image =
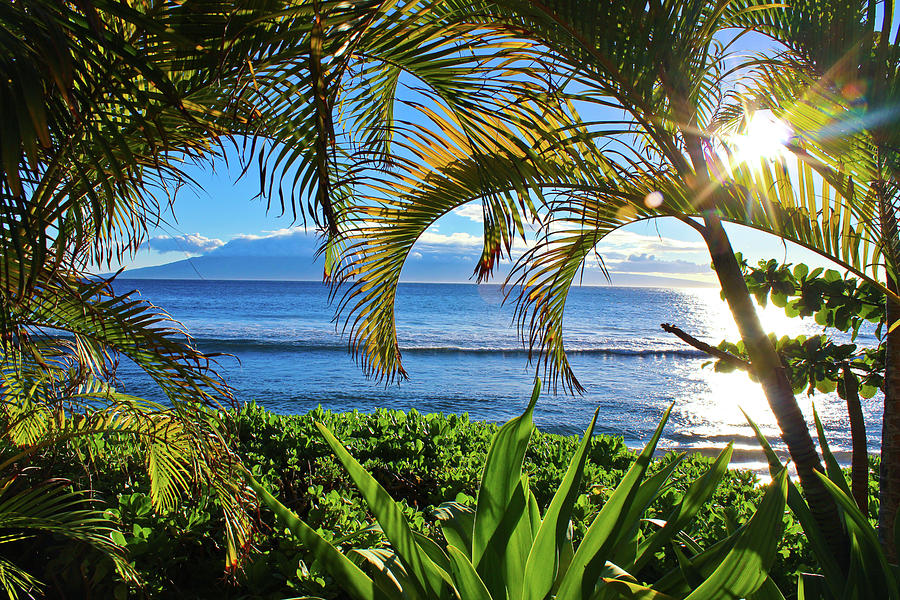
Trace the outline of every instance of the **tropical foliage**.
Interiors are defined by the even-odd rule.
[[[32,480],[66,477],[75,488],[90,488],[96,507],[120,533],[111,534],[125,549],[127,563],[137,574],[140,585],[117,574],[112,561],[80,542],[46,535],[8,546],[5,550],[23,568],[45,583],[48,597],[120,597],[125,594],[163,596],[176,590],[184,597],[282,598],[298,596],[341,597],[338,584],[316,559],[316,555],[282,528],[268,510],[254,516],[253,550],[232,577],[222,577],[224,519],[215,490],[201,486],[169,513],[154,510],[140,447],[126,439],[84,464],[86,454],[78,452],[78,444],[49,447],[30,473]],[[458,415],[425,415],[412,411],[379,410],[373,413],[335,413],[318,409],[307,414],[279,415],[248,404],[231,415],[237,435],[235,451],[251,469],[256,479],[321,535],[348,553],[351,549],[384,548],[387,543],[351,480],[314,424],[323,422],[400,505],[413,530],[440,542],[443,538],[433,511],[448,498],[474,510],[481,472],[497,426]],[[725,538],[752,517],[765,492],[752,471],[727,470],[709,499],[682,531],[701,547],[708,547]],[[572,539],[576,547],[637,456],[618,438],[594,434],[588,447],[580,490],[572,510]],[[581,441],[578,436],[533,431],[522,465],[542,513],[548,508]],[[677,461],[665,488],[644,513],[645,520],[665,520],[681,502],[691,483],[708,472],[715,459],[695,454],[684,457],[671,453],[652,460],[647,470],[648,479]],[[794,589],[799,574],[818,570],[799,524],[790,517],[769,575],[784,592]],[[679,565],[673,550],[661,547],[641,577],[652,582]],[[877,482],[872,481],[871,507],[877,512]],[[648,522],[644,526],[649,533],[655,527]]]
[[[244,510],[249,497],[216,410],[231,399],[229,390],[210,368],[210,358],[199,352],[178,323],[136,295],[116,293],[107,282],[86,277],[87,267],[117,262],[134,253],[145,239],[147,228],[160,220],[178,188],[191,183],[183,167],[222,155],[227,145],[247,140],[244,156],[265,159],[272,150],[264,142],[303,134],[308,128],[285,129],[285,122],[308,123],[313,102],[294,98],[274,108],[267,98],[294,76],[298,85],[311,79],[312,8],[278,3],[206,3],[202,6],[161,1],[63,3],[39,1],[4,3],[0,10],[1,80],[0,107],[5,115],[0,182],[0,415],[5,437],[19,448],[1,467],[3,481],[12,480],[40,459],[46,448],[78,439],[97,441],[90,454],[110,449],[112,441],[127,438],[143,450],[153,507],[165,513],[200,483],[212,486],[227,517],[226,565],[234,566],[247,541],[249,523]],[[117,390],[116,368],[120,361],[133,361],[165,393],[170,406],[157,406]],[[74,516],[57,522],[76,536],[85,509],[80,502],[56,505]],[[6,494],[57,496],[39,483],[32,489],[4,488]],[[5,568],[0,577],[6,588],[32,584]],[[286,36],[300,45],[284,46]]]
[[[851,538],[850,568],[846,576],[824,543],[822,533],[813,520],[808,506],[794,485],[788,481],[787,502],[795,516],[800,520],[809,539],[810,547],[821,570],[821,574],[802,574],[797,583],[798,598],[813,600],[824,600],[850,597],[868,600],[900,598],[900,586],[896,565],[892,564],[875,528],[865,511],[860,509],[852,494],[845,475],[831,451],[821,422],[816,414],[814,418],[820,446],[827,466],[827,473],[819,475],[826,487],[841,507],[841,520]],[[751,422],[758,439],[766,454],[773,473],[782,472],[784,467],[756,425]]]
[[[354,550],[371,567],[371,576],[283,505],[252,478],[251,485],[297,539],[308,547],[354,599],[415,597],[430,598],[612,598],[646,594],[659,597],[698,598],[746,597],[760,590],[768,597],[779,597],[777,589],[767,577],[780,536],[787,489],[785,470],[776,477],[754,516],[738,532],[705,550],[688,540],[685,552],[675,547],[681,565],[649,586],[637,578],[659,550],[678,537],[713,491],[727,468],[732,447],[724,449],[709,471],[694,482],[666,520],[654,523],[656,531],[642,532],[641,515],[664,489],[679,460],[673,461],[655,475],[644,478],[668,416],[667,410],[654,435],[595,517],[576,550],[568,529],[596,419],[596,413],[571,461],[562,482],[543,516],[521,466],[534,427],[531,416],[540,391],[539,382],[524,414],[506,423],[495,435],[483,469],[475,511],[454,502],[443,504],[436,509],[446,546],[414,532],[404,518],[403,510],[380,485],[346,450],[326,427],[318,425],[320,432],[345,469],[377,519],[391,546],[381,550]]]
[[[796,393],[805,390],[810,396],[815,391],[830,393],[835,391],[846,402],[853,447],[852,464],[852,484],[853,496],[861,510],[868,510],[868,443],[861,399],[872,398],[878,390],[884,391],[885,351],[885,300],[880,288],[868,282],[845,276],[831,269],[816,268],[811,271],[802,263],[794,267],[771,260],[759,262],[757,267],[749,267],[739,254],[747,287],[760,305],[765,306],[769,303],[782,308],[789,317],[811,317],[824,328],[821,335],[780,336],[769,334]],[[713,347],[666,323],[663,328],[715,358],[715,369],[719,371],[745,370],[753,375],[743,343],[725,340]],[[872,327],[879,342],[876,347],[860,347],[854,342],[863,326]],[[829,329],[850,334],[850,343],[840,343],[829,336]]]
[[[900,500],[900,473],[895,466],[900,458],[900,368],[898,348],[900,333],[894,326],[900,316],[897,280],[898,258],[898,142],[893,111],[898,99],[899,38],[891,33],[896,29],[896,10],[891,2],[868,1],[857,3],[828,2],[792,5],[771,14],[748,14],[742,23],[775,38],[787,48],[778,59],[783,68],[763,63],[744,92],[747,102],[768,107],[791,125],[799,142],[798,155],[808,153],[836,170],[841,177],[816,184],[809,177],[784,176],[802,196],[816,198],[819,189],[822,198],[834,197],[842,211],[834,213],[828,203],[808,204],[807,212],[820,225],[811,247],[847,265],[885,291],[888,328],[886,347],[882,457],[880,529],[891,557],[896,558],[891,534]]]
[[[838,555],[847,553],[847,539],[837,525],[836,506],[814,473],[824,469],[774,346],[762,329],[721,222],[726,220],[774,232],[821,251],[840,246],[844,263],[861,273],[880,250],[871,244],[855,244],[855,224],[869,213],[845,203],[847,175],[824,160],[816,145],[797,143],[802,185],[792,189],[785,169],[759,168],[739,158],[739,138],[749,118],[742,96],[728,91],[760,61],[736,57],[728,30],[752,21],[751,15],[780,10],[780,5],[750,2],[715,4],[699,1],[673,4],[636,2],[597,6],[581,3],[486,2],[454,6],[454,19],[504,33],[513,43],[530,42],[529,52],[540,56],[539,69],[512,70],[521,63],[508,56],[508,90],[518,93],[522,82],[543,86],[538,105],[551,114],[522,127],[472,134],[471,125],[454,117],[432,118],[430,137],[398,134],[399,157],[390,171],[372,170],[371,180],[359,180],[338,233],[328,244],[335,280],[348,282],[338,308],[347,320],[352,347],[366,371],[390,378],[405,375],[393,323],[393,295],[404,263],[418,237],[444,213],[478,198],[484,208],[485,250],[475,270],[480,280],[490,274],[500,253],[510,253],[509,235],[496,223],[538,220],[537,238],[516,263],[506,281],[514,296],[522,336],[547,376],[574,391],[580,387],[565,355],[563,329],[566,296],[601,238],[623,225],[651,217],[672,216],[698,231],[706,244],[754,369],[774,411],[817,520]],[[818,206],[828,206],[824,225],[817,220]]]
[[[58,2],[39,0],[0,5],[0,105],[6,118],[0,150],[0,337],[4,428],[28,459],[50,445],[108,432],[113,439],[130,438],[143,449],[155,508],[168,510],[195,485],[213,486],[228,516],[228,565],[233,565],[247,541],[246,489],[217,410],[230,393],[179,325],[141,299],[84,276],[88,266],[124,260],[144,242],[148,228],[164,217],[179,187],[191,184],[185,166],[230,156],[259,174],[261,193],[277,208],[326,232],[327,276],[346,286],[339,300],[354,352],[367,372],[390,378],[404,375],[393,320],[393,297],[404,262],[417,239],[441,214],[479,198],[484,210],[484,248],[476,270],[479,280],[489,276],[531,219],[539,223],[538,238],[512,271],[522,335],[548,374],[574,390],[579,386],[563,350],[565,296],[599,239],[627,222],[672,215],[698,231],[707,244],[757,378],[763,383],[792,453],[817,527],[840,564],[850,552],[837,504],[816,472],[824,471],[775,348],[760,326],[721,221],[732,221],[775,233],[825,254],[876,284],[888,299],[887,322],[897,321],[896,130],[882,112],[895,106],[897,57],[891,3],[847,3],[687,2],[436,2],[169,2],[165,0]],[[735,151],[751,107],[764,104],[794,125],[795,171],[769,162],[748,166]],[[121,359],[134,362],[165,392],[171,407],[154,406],[121,393],[115,369]],[[785,43],[786,51],[731,65],[734,27],[755,29]],[[886,440],[900,427],[894,382],[900,381],[889,335],[886,365]],[[883,461],[884,530],[890,528],[900,491],[892,457]],[[435,576],[410,565],[421,586],[434,592]],[[742,73],[753,76],[745,86],[733,82]]]

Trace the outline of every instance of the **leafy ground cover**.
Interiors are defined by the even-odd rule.
[[[440,415],[384,410],[373,413],[334,413],[318,409],[304,415],[277,415],[251,403],[231,415],[239,452],[258,480],[275,492],[280,500],[334,543],[361,547],[376,546],[384,542],[363,502],[313,425],[316,420],[325,424],[359,461],[400,502],[414,528],[429,536],[441,535],[429,509],[449,499],[471,504],[496,424],[470,421],[466,415]],[[120,526],[120,541],[128,547],[130,560],[144,580],[143,593],[150,597],[223,598],[279,598],[311,595],[326,598],[341,598],[337,587],[309,554],[280,529],[268,512],[255,515],[257,533],[240,569],[225,576],[223,522],[213,497],[199,488],[191,501],[168,514],[158,514],[152,507],[139,456],[112,437],[103,456],[87,456],[66,448],[53,451],[31,477],[66,477],[81,489],[90,489]],[[31,568],[51,585],[50,596],[123,597],[140,592],[118,581],[109,561],[80,545],[61,539],[39,538],[22,542],[22,555],[30,558]],[[636,455],[619,438],[597,435],[591,443],[580,496],[573,512],[574,537],[577,541]],[[731,470],[687,533],[703,545],[722,538],[750,516],[763,494],[752,472]],[[578,444],[578,437],[535,432],[523,465],[542,510],[547,507]],[[814,570],[799,527],[788,514],[786,532],[771,576],[785,592],[795,589],[792,581],[799,572]],[[649,516],[663,518],[679,500],[686,486],[706,468],[712,459],[692,454],[677,467],[673,483],[656,501]],[[870,482],[870,519],[877,515],[877,481]],[[675,564],[667,552],[652,568],[662,569]],[[676,457],[670,453],[653,462],[652,473]],[[84,469],[86,461],[93,461],[93,469]]]

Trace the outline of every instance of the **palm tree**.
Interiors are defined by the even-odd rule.
[[[900,40],[890,37],[897,25],[892,2],[868,1],[854,3],[815,1],[794,4],[787,8],[764,15],[743,15],[742,24],[768,35],[784,45],[780,72],[765,64],[758,69],[756,88],[747,91],[757,104],[770,107],[792,125],[798,137],[803,139],[804,150],[843,174],[847,183],[841,200],[856,213],[853,225],[854,240],[843,236],[836,245],[823,235],[814,245],[829,257],[840,257],[858,266],[866,279],[886,289],[887,334],[881,457],[879,532],[890,556],[897,556],[892,533],[900,498],[900,330],[892,327],[900,316],[897,276],[900,260],[898,164],[900,143],[893,113],[900,90]],[[826,215],[820,213],[814,217],[821,221]]]
[[[514,40],[534,40],[531,52],[543,55],[540,75],[521,70],[507,80],[512,87],[546,79],[545,98],[558,103],[532,127],[515,127],[520,121],[490,121],[492,137],[472,135],[470,125],[451,112],[448,116],[430,115],[431,125],[404,131],[391,168],[375,172],[371,181],[356,180],[356,204],[340,213],[342,232],[331,241],[335,279],[349,282],[338,306],[349,324],[351,347],[367,372],[387,377],[405,375],[393,325],[393,297],[402,266],[416,239],[442,214],[479,197],[485,208],[485,251],[476,269],[479,279],[489,274],[500,251],[509,251],[509,229],[496,226],[548,215],[541,238],[518,262],[509,280],[519,292],[517,310],[524,337],[548,373],[570,388],[579,388],[563,349],[562,323],[566,296],[580,268],[602,237],[630,221],[672,215],[697,230],[708,246],[721,285],[749,353],[754,374],[763,387],[792,456],[815,517],[838,560],[847,555],[847,541],[836,517],[836,507],[814,472],[823,468],[781,363],[759,322],[721,222],[728,221],[778,233],[816,250],[824,232],[836,233],[832,219],[820,226],[794,196],[773,204],[770,190],[750,166],[728,162],[715,148],[728,152],[728,140],[715,137],[722,123],[731,123],[737,113],[722,88],[733,73],[727,66],[728,46],[722,32],[755,10],[776,10],[773,6],[697,1],[680,3],[628,2],[600,6],[581,2],[489,2],[454,6],[458,22],[499,30]],[[829,182],[839,193],[824,199],[848,240],[857,231],[858,210],[839,201],[847,190],[839,172],[807,159],[803,166]],[[841,261],[856,272],[863,270],[862,258]],[[648,201],[662,193],[662,205]],[[612,108],[625,118],[609,117]]]
[[[206,3],[199,12],[194,5],[159,1],[62,3],[38,0],[0,5],[0,105],[6,117],[0,148],[0,358],[0,415],[6,440],[20,448],[18,461],[6,461],[0,469],[4,478],[53,443],[89,444],[99,433],[127,438],[144,453],[155,508],[167,511],[199,483],[211,487],[227,515],[227,565],[232,568],[249,540],[248,495],[219,410],[231,400],[230,391],[178,323],[136,295],[116,293],[108,282],[87,277],[87,267],[128,257],[144,241],[149,226],[158,221],[180,187],[191,182],[182,171],[185,163],[209,161],[231,144],[249,143],[243,154],[264,159],[273,151],[263,141],[310,135],[310,127],[287,128],[289,122],[309,123],[314,102],[290,99],[273,105],[273,90],[311,80],[311,46],[314,36],[314,7],[281,3]],[[123,394],[116,386],[116,364],[128,359],[145,371],[164,393],[170,406],[155,405]],[[347,22],[364,18],[376,5],[331,11]]]
[[[6,117],[0,150],[0,415],[6,440],[18,447],[23,460],[35,460],[48,445],[68,443],[91,447],[97,434],[125,438],[142,450],[156,509],[167,510],[198,484],[213,488],[227,515],[227,565],[233,568],[248,541],[247,495],[239,461],[229,447],[229,431],[219,409],[231,403],[231,391],[215,372],[214,358],[200,352],[180,325],[135,294],[116,292],[111,282],[87,276],[89,267],[127,260],[146,240],[148,229],[164,218],[180,187],[193,185],[183,167],[227,157],[260,169],[260,192],[275,207],[333,233],[358,166],[344,150],[364,145],[366,157],[388,166],[392,131],[382,127],[399,86],[415,87],[405,77],[428,83],[419,100],[444,96],[473,132],[485,133],[492,114],[517,99],[502,86],[482,85],[483,74],[504,72],[493,60],[518,51],[515,45],[502,46],[477,25],[449,27],[438,4],[429,15],[412,10],[420,2],[262,1],[185,3],[156,0],[62,3],[48,0],[0,4],[0,109]],[[128,396],[117,386],[116,365],[129,360],[143,370],[166,395],[166,407]],[[342,84],[366,79],[368,86],[357,97],[335,96]],[[530,118],[531,103],[504,113],[505,122]],[[480,53],[468,51],[476,39],[483,45]],[[370,79],[374,64],[382,67],[379,78]]]

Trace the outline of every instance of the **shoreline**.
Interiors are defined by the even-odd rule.
[[[767,483],[771,481],[768,462],[762,449],[743,446],[735,446],[728,469],[736,470],[753,471],[760,479],[761,483]],[[700,446],[696,447],[680,445],[658,448],[654,454],[654,458],[660,457],[669,452],[679,452],[696,453],[708,458],[714,458],[721,452],[724,447]],[[849,468],[852,460],[852,451],[832,450],[832,453],[842,468]],[[790,476],[796,476],[796,470],[786,449],[774,449],[782,464],[788,465]],[[868,457],[877,456],[881,452],[869,450]],[[633,450],[641,450],[630,446],[628,447]]]

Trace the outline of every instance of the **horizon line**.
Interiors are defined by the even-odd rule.
[[[287,283],[314,283],[328,285],[326,281],[311,279],[264,279],[242,278],[216,279],[206,278],[154,277],[138,277],[130,278],[123,272],[120,276],[114,278],[113,282],[122,280],[135,281],[169,281],[192,282],[245,282],[272,283],[276,282]],[[626,288],[649,288],[664,289],[677,288],[700,289],[714,289],[719,287],[713,283],[708,284],[701,282],[684,285],[670,285],[650,284],[646,285],[632,284],[616,284],[611,282],[598,284],[594,283],[581,283],[575,284],[579,287]],[[494,282],[485,282],[481,283],[470,281],[428,281],[417,280],[413,281],[399,281],[398,284],[458,285],[491,286],[501,287],[507,284]],[[96,274],[96,277],[112,277],[114,273]],[[514,285],[510,287],[519,287]]]

